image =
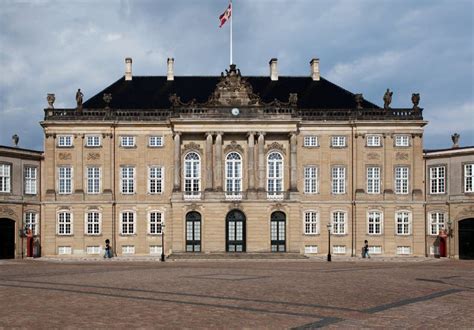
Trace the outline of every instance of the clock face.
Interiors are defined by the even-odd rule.
[[[240,110],[237,108],[233,108],[231,111],[232,115],[237,116],[240,114]]]

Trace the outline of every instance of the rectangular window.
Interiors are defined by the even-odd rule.
[[[135,214],[132,212],[122,212],[121,215],[121,234],[124,235],[131,235],[135,234]]]
[[[430,193],[433,194],[440,194],[445,193],[446,173],[445,166],[438,166],[434,167],[430,167]]]
[[[380,246],[369,246],[369,254],[381,254],[382,252],[382,247]]]
[[[332,168],[332,193],[335,194],[345,194],[345,167],[340,166],[336,166]]]
[[[87,135],[86,138],[86,147],[100,147],[101,145],[101,141],[100,136],[96,135]]]
[[[380,167],[368,167],[367,170],[367,193],[370,194],[380,194]]]
[[[87,254],[101,254],[101,246],[87,246],[86,250],[87,252]]]
[[[58,147],[71,147],[73,146],[72,142],[73,140],[73,136],[71,135],[61,135],[59,136],[58,137]]]
[[[370,147],[380,147],[381,145],[381,137],[378,135],[367,135],[367,146]]]
[[[134,189],[135,179],[135,167],[131,166],[124,166],[122,167],[121,168],[121,190],[122,194],[131,194],[135,193],[135,187]]]
[[[59,194],[71,194],[72,192],[72,167],[70,166],[61,166],[63,167],[59,167]]]
[[[135,246],[133,245],[123,245],[122,248],[122,254],[135,254]]]
[[[304,193],[309,194],[313,194],[318,193],[318,168],[314,166],[307,166],[309,167],[304,167]]]
[[[97,235],[101,234],[101,232],[100,213],[96,211],[91,211],[86,213],[86,234],[91,235]]]
[[[58,213],[58,227],[57,231],[58,235],[72,235],[72,217],[70,212],[66,211],[63,211]]]
[[[346,147],[346,137],[344,136],[332,136],[331,139],[331,146],[334,147]]]
[[[309,211],[304,213],[304,233],[307,235],[312,235],[317,234],[319,233],[318,218],[318,213],[313,211]]]
[[[474,164],[465,164],[464,167],[464,192],[469,193],[470,193],[474,192],[473,183],[473,172]]]
[[[36,236],[37,235],[39,234],[39,228],[38,217],[37,213],[33,212],[26,212],[25,215],[25,226],[26,228],[31,230],[32,234]]]
[[[149,234],[153,235],[157,235],[162,234],[162,214],[163,213],[159,212],[154,211],[156,212],[150,212],[149,215]]]
[[[10,193],[11,191],[11,165],[7,164],[0,164],[0,192],[5,193]]]
[[[337,211],[332,213],[332,234],[339,235],[346,234],[346,212]]]
[[[410,255],[411,253],[411,247],[409,246],[397,246],[397,252],[396,250],[397,255]]]
[[[100,180],[101,182],[100,168],[98,167],[87,167],[87,193],[90,194],[96,194],[100,193]]]
[[[25,194],[33,194],[31,195],[37,194],[37,168],[35,167],[31,167],[27,166],[29,167],[25,167],[24,171],[25,181]]]
[[[382,234],[382,213],[378,211],[370,211],[368,214],[368,234],[371,234],[378,235]]]
[[[445,214],[440,212],[434,212],[430,214],[430,234],[433,235],[438,235],[440,231],[440,230],[444,229],[445,225]]]
[[[346,254],[346,246],[342,245],[333,245],[333,254]]]
[[[316,245],[306,245],[305,248],[305,252],[303,253],[308,254],[317,254],[318,252],[318,246]]]
[[[120,143],[121,147],[135,147],[135,137],[133,136],[121,136],[120,139]]]
[[[398,194],[408,194],[409,180],[409,168],[404,166],[402,167],[396,167],[395,170],[395,193]]]
[[[149,168],[148,185],[148,190],[150,194],[158,194],[162,193],[163,179],[163,172],[162,167],[158,166],[153,166]]]
[[[69,246],[58,246],[58,254],[61,255],[68,255],[72,254],[72,248]]]
[[[149,254],[152,255],[161,255],[162,251],[162,246],[158,245],[150,245],[149,248]]]
[[[318,141],[317,136],[304,136],[304,147],[317,147],[318,145]]]
[[[149,139],[149,147],[162,147],[163,145],[163,137],[161,136],[150,136]]]
[[[407,135],[396,135],[395,138],[395,146],[400,147],[408,147],[409,145],[409,136]]]
[[[406,211],[400,211],[396,213],[396,231],[397,235],[410,235],[411,233],[411,228],[410,213]]]

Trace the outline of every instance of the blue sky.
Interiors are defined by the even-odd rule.
[[[380,105],[386,88],[394,90],[392,107],[411,107],[411,93],[421,93],[420,106],[424,108],[424,118],[430,122],[425,131],[425,148],[451,147],[450,135],[455,132],[461,133],[461,146],[474,145],[474,30],[473,23],[474,1],[454,0],[441,1],[375,0],[351,1],[323,0],[233,0],[234,61],[245,75],[268,75],[268,60],[277,57],[280,75],[309,75],[309,60],[319,56],[322,76],[353,92],[363,93],[365,98]],[[175,57],[175,75],[219,75],[229,64],[229,36],[228,25],[218,29],[218,17],[227,6],[227,0],[121,1],[16,1],[0,0],[0,145],[11,145],[11,135],[20,134],[20,147],[43,149],[43,136],[39,122],[47,105],[46,93],[56,93],[55,107],[75,107],[75,91],[80,87],[87,99],[124,75],[124,57],[133,57],[133,75],[166,75],[166,58]]]

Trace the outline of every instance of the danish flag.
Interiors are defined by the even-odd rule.
[[[226,21],[230,19],[232,12],[232,3],[229,3],[229,5],[227,9],[226,9],[224,13],[219,16],[220,24],[219,28],[221,28],[226,22]]]

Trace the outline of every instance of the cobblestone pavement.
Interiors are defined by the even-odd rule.
[[[347,261],[329,263],[316,260],[200,261],[179,261],[162,263],[150,260],[64,261],[43,259],[39,260],[0,260],[0,327],[45,328],[81,327],[138,328],[312,328],[320,327],[355,328],[403,328],[407,327],[428,328],[474,328],[474,262],[425,259],[418,262]]]

